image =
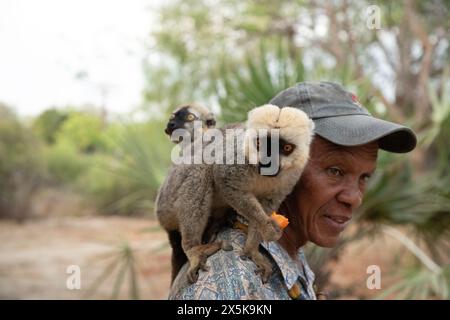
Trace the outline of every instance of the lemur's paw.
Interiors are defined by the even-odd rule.
[[[264,241],[276,241],[280,239],[282,235],[283,232],[277,222],[270,218],[268,218],[266,222],[263,225],[261,229],[261,234]]]

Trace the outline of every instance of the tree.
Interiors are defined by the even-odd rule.
[[[39,115],[35,120],[33,124],[33,127],[37,132],[47,143],[51,144],[55,142],[57,132],[63,124],[68,118],[68,112],[60,110],[53,108],[46,110]]]

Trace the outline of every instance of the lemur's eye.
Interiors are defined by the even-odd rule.
[[[292,152],[294,149],[294,145],[290,144],[287,144],[283,145],[283,153],[287,155],[291,153],[292,153]]]
[[[193,121],[195,119],[195,115],[194,115],[191,113],[190,113],[186,116],[186,120],[189,121]]]
[[[169,120],[173,120],[175,118],[175,114],[172,113],[169,118]]]

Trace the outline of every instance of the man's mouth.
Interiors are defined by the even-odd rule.
[[[327,226],[335,232],[339,233],[343,231],[350,221],[351,217],[336,215],[324,215],[325,221]]]

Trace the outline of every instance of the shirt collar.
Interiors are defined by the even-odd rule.
[[[281,247],[279,243],[275,241],[269,242],[263,242],[262,245],[265,248],[275,261],[281,272],[285,283],[288,289],[291,289],[298,279],[306,285],[309,286],[314,282],[314,274],[310,268],[303,253],[303,249],[299,247],[297,254],[297,259],[292,259],[289,255],[284,248]]]
[[[261,244],[272,257],[279,268],[282,274],[285,283],[288,289],[291,289],[298,279],[306,288],[312,288],[315,278],[315,276],[308,264],[302,247],[297,250],[297,259],[293,259],[279,243],[275,241],[263,241]],[[236,218],[241,224],[247,225],[248,223],[244,218],[237,214]],[[311,289],[306,290],[312,295],[314,294]]]

